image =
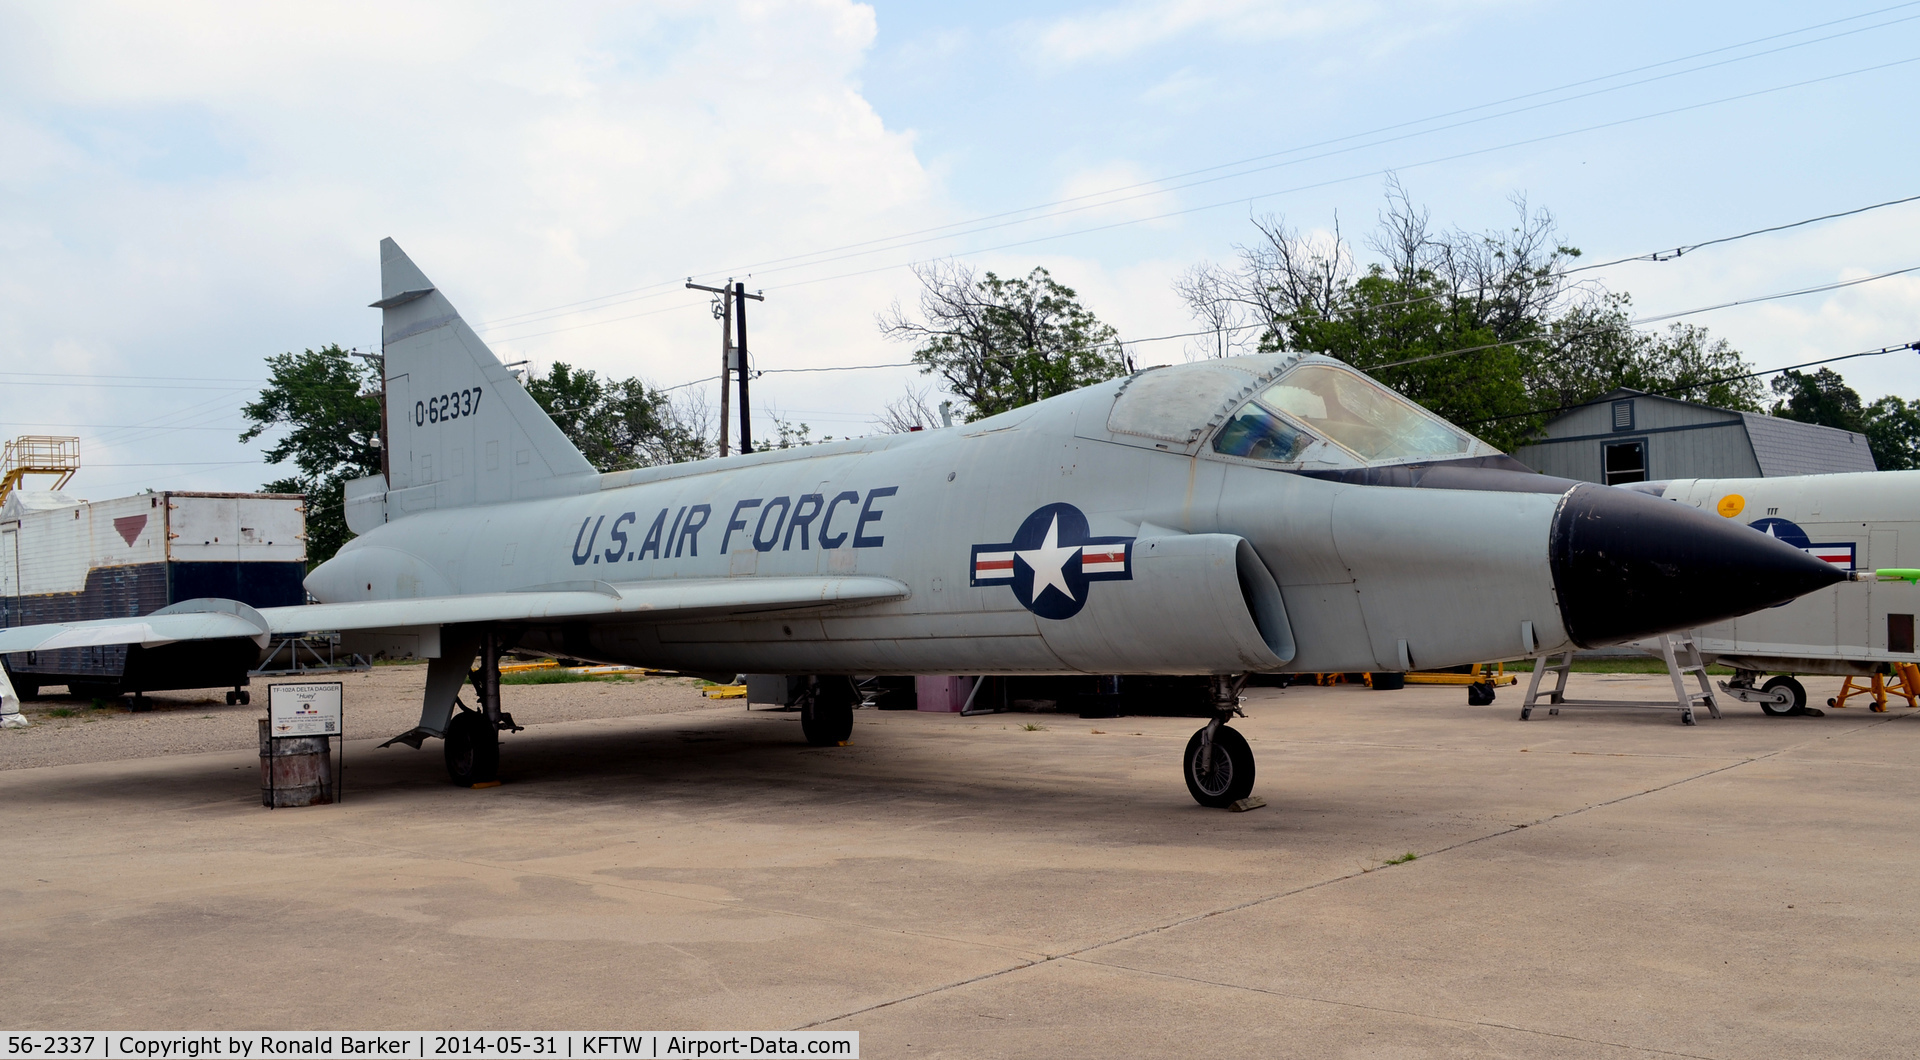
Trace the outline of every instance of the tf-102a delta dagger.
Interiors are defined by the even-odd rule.
[[[810,674],[799,697],[806,740],[831,746],[850,736],[855,674],[1209,675],[1215,717],[1188,742],[1182,770],[1197,801],[1222,807],[1250,793],[1255,765],[1246,741],[1229,725],[1249,673],[1414,670],[1598,646],[1704,625],[1792,599],[1845,577],[1808,553],[1689,508],[1627,491],[1541,476],[1338,361],[1312,356],[1254,355],[1146,370],[962,426],[605,474],[595,472],[396,243],[382,242],[386,473],[349,484],[344,502],[355,538],[305,579],[316,605],[255,610],[231,601],[197,600],[139,618],[0,630],[0,653],[122,642],[139,651],[192,652],[200,641],[338,630],[430,657],[420,724],[402,739],[444,738],[448,770],[462,784],[493,777],[502,727],[496,660],[508,648],[696,673]],[[457,693],[471,677],[480,709],[455,712]]]

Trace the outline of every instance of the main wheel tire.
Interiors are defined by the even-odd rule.
[[[444,759],[450,779],[456,785],[470,787],[476,784],[490,782],[497,778],[499,759],[498,731],[488,721],[485,715],[477,712],[461,712],[450,720],[444,741]]]
[[[1807,694],[1803,685],[1790,675],[1780,675],[1768,680],[1762,688],[1765,693],[1783,689],[1791,694],[1791,701],[1785,704],[1761,703],[1763,712],[1772,716],[1798,715],[1804,713],[1807,702]]]
[[[1212,808],[1225,808],[1250,794],[1255,780],[1255,759],[1245,738],[1234,729],[1223,725],[1216,731],[1212,743],[1212,769],[1204,778],[1200,772],[1200,750],[1204,729],[1196,731],[1187,744],[1183,757],[1183,771],[1189,791],[1197,803]]]
[[[817,679],[817,683],[803,699],[801,706],[801,725],[805,741],[812,746],[837,746],[849,740],[853,725],[853,711],[858,695],[850,681],[843,677],[826,677]]]
[[[1398,672],[1371,672],[1369,676],[1369,685],[1374,690],[1400,690],[1404,688],[1405,682],[1405,674]]]

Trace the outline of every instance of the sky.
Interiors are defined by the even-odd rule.
[[[795,2],[130,4],[66,1],[0,5],[0,434],[79,434],[85,467],[69,490],[92,499],[160,489],[251,489],[283,473],[238,436],[271,354],[328,345],[378,349],[378,240],[394,237],[506,362],[567,363],[717,401],[718,333],[705,296],[683,286],[738,278],[766,296],[749,310],[757,436],[771,435],[774,415],[834,437],[870,433],[886,402],[932,381],[910,368],[791,371],[905,363],[912,351],[881,336],[875,318],[918,297],[912,264],[946,258],[1012,275],[1043,265],[1127,340],[1139,365],[1186,360],[1196,325],[1171,284],[1196,263],[1229,261],[1269,214],[1300,230],[1363,234],[1376,223],[1389,174],[1444,228],[1510,226],[1515,194],[1550,213],[1586,262],[1613,261],[1920,194],[1920,2],[1838,4],[1329,0],[922,4]],[[1676,314],[1727,339],[1760,369],[1920,340],[1920,271],[1790,298],[1713,307],[1920,266],[1920,201],[1582,275],[1632,297],[1636,316]],[[1863,396],[1920,398],[1920,355],[1910,351],[1836,365]]]

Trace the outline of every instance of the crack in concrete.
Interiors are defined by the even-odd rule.
[[[475,858],[425,852],[406,847],[335,835],[336,841],[357,844],[390,853],[406,854],[421,859],[468,865],[516,876],[532,876],[669,898],[719,909],[748,911],[830,925],[946,942],[961,946],[1015,953],[1032,952],[1023,947],[952,937],[932,932],[877,925],[854,919],[838,918],[791,910],[741,899],[730,901],[696,897],[669,890],[640,886],[631,881],[592,874],[576,875],[552,870],[518,866]]]
[[[893,998],[796,1026],[794,1030],[810,1029],[1011,974],[1065,960],[1078,960],[1090,953],[1213,918],[1272,903],[1371,874],[1417,864],[1432,857],[1661,792],[1814,745],[1815,737],[1804,741],[1607,800],[1596,802],[1423,852],[1414,861],[1365,868],[1268,895],[1178,918],[1074,949]],[[1884,724],[1920,715],[1904,714],[1872,719],[1872,723],[1837,734],[1842,738]],[[1434,1017],[1471,1026],[1479,1021]],[[1122,967],[1093,961],[1078,962],[1098,967]],[[1819,742],[1834,739],[1835,733],[1818,737]],[[1696,1054],[1667,1053],[1663,1055],[1691,1056]],[[1544,1031],[1528,1032],[1570,1037]],[[1510,1027],[1520,1032],[1529,1029]],[[1595,1044],[1612,1045],[1598,1040]]]
[[[1472,1027],[1490,1028],[1664,1056],[1681,1057],[1687,1060],[1722,1060],[1713,1056],[1674,1051],[1503,1023],[1497,1021],[1460,1018],[1303,994],[1250,985],[1217,981],[1114,963],[1068,958],[1076,963],[1107,970],[1128,972],[1150,977],[1175,980],[1290,999]]]

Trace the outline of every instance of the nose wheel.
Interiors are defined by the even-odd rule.
[[[1189,792],[1200,805],[1212,808],[1228,808],[1251,794],[1255,778],[1254,756],[1245,738],[1226,723],[1235,716],[1244,716],[1239,707],[1239,694],[1247,679],[1246,675],[1235,677],[1219,675],[1212,678],[1213,720],[1190,737],[1183,755],[1183,772]]]
[[[1233,728],[1222,725],[1213,732],[1211,740],[1206,739],[1209,729],[1203,728],[1195,732],[1186,746],[1184,758],[1186,785],[1196,802],[1210,808],[1226,808],[1251,794],[1255,776],[1255,759],[1245,738]]]

